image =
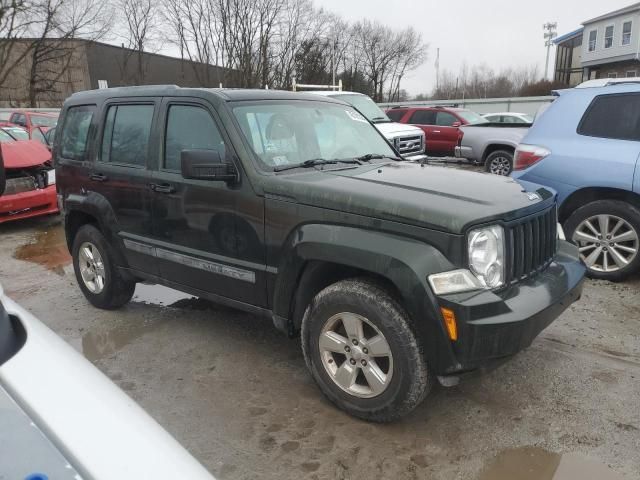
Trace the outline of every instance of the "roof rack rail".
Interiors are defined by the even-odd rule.
[[[574,88],[593,88],[610,86],[617,85],[636,84],[640,84],[640,77],[624,77],[622,78],[605,78],[588,80],[579,84]]]

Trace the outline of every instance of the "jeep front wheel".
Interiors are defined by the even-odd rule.
[[[301,338],[304,357],[312,376],[323,392],[338,407],[359,418],[379,422],[392,421],[412,411],[428,393],[433,383],[432,376],[427,367],[421,345],[411,327],[407,314],[402,307],[384,288],[366,279],[354,279],[341,281],[322,290],[312,301],[305,313],[302,324]]]

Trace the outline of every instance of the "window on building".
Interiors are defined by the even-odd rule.
[[[612,94],[610,95],[601,95],[595,98],[585,113],[578,128],[578,133],[582,135],[604,138],[627,140],[640,140],[640,94]]]
[[[85,106],[73,107],[69,108],[65,115],[64,123],[60,145],[61,149],[60,154],[62,158],[76,160],[84,160],[85,153],[87,148],[90,127],[92,120],[94,107]]]
[[[610,25],[605,28],[604,43],[604,48],[611,48],[613,45],[614,30],[614,26]]]
[[[629,78],[635,77],[637,76],[637,72],[635,70],[631,70],[626,72],[626,77]]]
[[[628,21],[623,23],[622,36],[622,45],[630,45],[631,43],[632,21]]]
[[[214,150],[220,153],[221,159],[225,156],[223,140],[219,130],[209,112],[203,108],[191,105],[171,105],[169,109],[166,131],[164,168],[168,170],[180,171],[181,167],[181,151],[186,150]]]
[[[607,76],[609,77],[607,78],[617,78],[618,76],[616,72],[609,72]]]
[[[589,36],[588,51],[591,52],[595,51],[596,47],[597,39],[597,30],[593,30],[589,32]]]
[[[101,161],[105,162],[142,167],[146,166],[149,140],[154,109],[154,105],[111,105],[108,110],[104,130],[101,153]]]

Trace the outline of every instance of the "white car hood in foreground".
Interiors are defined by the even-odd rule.
[[[0,298],[10,316],[18,317],[26,332],[26,343],[16,354],[0,366],[0,385],[60,452],[83,479],[118,480],[166,479],[213,480],[212,476],[167,432],[140,407],[88,361],[42,323],[4,295],[0,286]],[[4,426],[0,432],[0,448],[11,444],[11,429]],[[0,479],[5,472],[0,464]]]
[[[386,137],[389,138],[394,138],[399,136],[408,135],[423,135],[423,130],[415,126],[392,122],[386,123],[377,123],[373,125]]]

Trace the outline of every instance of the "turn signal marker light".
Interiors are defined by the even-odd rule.
[[[448,308],[441,307],[441,311],[444,321],[445,326],[449,337],[452,341],[456,341],[458,339],[458,335],[457,324],[455,315],[454,311]]]

